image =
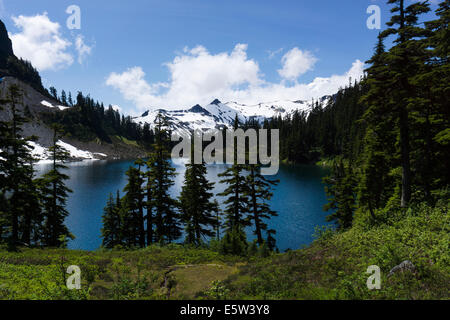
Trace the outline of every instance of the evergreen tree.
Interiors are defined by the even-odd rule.
[[[140,169],[140,162],[138,162],[139,168],[130,167],[126,173],[128,179],[128,183],[124,189],[125,195],[123,199],[124,226],[126,238],[126,242],[129,247],[136,246],[145,247],[145,241],[144,218],[143,214],[144,206],[144,195],[142,187],[143,183],[142,173]]]
[[[106,248],[113,248],[118,245],[122,244],[121,233],[121,227],[120,204],[120,200],[119,196],[115,200],[111,192],[109,196],[106,207],[104,209],[104,213],[102,217],[103,226],[101,230],[102,238],[102,246]]]
[[[355,194],[356,184],[356,180],[351,165],[345,165],[342,160],[337,160],[333,166],[332,174],[324,179],[324,183],[326,184],[325,190],[327,194],[329,203],[324,206],[324,211],[335,210],[332,214],[327,217],[327,221],[335,221],[339,230],[344,230],[349,228],[352,226],[353,214],[356,208]]]
[[[68,94],[68,99],[67,99],[69,106],[73,106],[73,104],[72,95],[70,91]]]
[[[264,241],[262,233],[263,230],[267,230],[267,224],[265,221],[277,215],[275,211],[271,210],[268,201],[270,201],[273,195],[271,191],[271,186],[276,186],[279,182],[279,180],[269,180],[260,173],[260,166],[256,165],[249,165],[247,168],[249,173],[246,180],[247,182],[249,202],[250,206],[248,219],[254,223],[255,230],[254,233],[257,237],[257,241],[259,245],[262,245]]]
[[[233,146],[234,144],[234,162],[232,166],[228,168],[222,173],[218,175],[221,178],[220,183],[227,185],[227,188],[218,196],[226,197],[224,203],[226,207],[224,212],[226,219],[225,223],[227,232],[236,229],[241,229],[241,230],[250,225],[249,219],[247,217],[249,210],[249,199],[248,197],[249,191],[244,173],[245,165],[237,164],[237,158],[236,137]],[[234,130],[238,129],[240,125],[239,119],[236,113],[234,124]],[[234,234],[237,235],[238,231]]]
[[[146,214],[145,218],[146,224],[146,231],[147,247],[154,243],[154,227],[153,204],[153,192],[155,189],[155,184],[156,180],[154,180],[154,177],[149,168],[145,174],[147,181],[145,188],[146,196],[145,209],[146,207]],[[147,168],[152,165],[150,161],[147,164]]]
[[[411,102],[413,106],[412,116],[414,120],[413,141],[413,155],[415,170],[414,181],[417,186],[416,192],[424,192],[427,201],[433,203],[435,199],[435,195],[439,194],[439,190],[448,186],[450,174],[450,165],[447,160],[450,156],[450,108],[448,108],[448,99],[450,88],[449,44],[450,40],[449,24],[450,18],[450,2],[447,0],[440,3],[436,13],[437,19],[425,23],[427,37],[414,42],[416,55],[416,74],[410,78],[411,85],[415,87],[416,95]]]
[[[219,196],[226,197],[224,204],[226,205],[224,212],[226,219],[225,223],[227,231],[237,228],[241,228],[242,229],[250,225],[247,215],[249,208],[248,188],[246,178],[244,174],[244,166],[240,165],[234,164],[218,176],[224,179],[219,182],[228,186]]]
[[[57,90],[56,88],[52,86],[52,87],[49,88],[50,92],[51,95],[54,100],[59,101]]]
[[[176,175],[175,170],[171,165],[170,160],[170,154],[168,150],[169,135],[166,129],[168,123],[162,114],[158,114],[155,120],[155,143],[153,147],[154,150],[147,162],[147,166],[149,170],[148,175],[149,182],[151,182],[151,207],[154,212],[154,222],[155,228],[154,233],[155,241],[162,243],[171,242],[177,240],[181,235],[180,219],[176,209],[176,201],[169,195],[169,189],[174,183],[172,178]]]
[[[19,229],[21,221],[30,221],[29,214],[35,213],[26,211],[31,202],[35,201],[34,191],[29,187],[33,185],[32,179],[34,172],[32,164],[34,159],[31,153],[32,148],[28,143],[37,139],[34,137],[24,137],[22,134],[22,126],[28,120],[21,115],[18,106],[23,105],[21,89],[16,85],[11,85],[8,89],[6,99],[1,103],[8,105],[11,113],[11,117],[10,121],[5,121],[0,124],[2,135],[0,139],[0,164],[1,188],[0,192],[7,198],[7,210],[6,214],[9,221],[9,241],[10,249],[14,250],[19,242],[21,230]],[[28,242],[28,234],[23,237]],[[29,233],[28,227],[26,232]]]
[[[391,112],[394,108],[390,102],[389,94],[390,90],[388,86],[389,82],[389,68],[385,62],[385,48],[383,42],[383,38],[379,36],[374,56],[367,63],[371,65],[366,71],[368,76],[366,83],[369,88],[366,94],[361,99],[361,103],[366,106],[363,119],[366,129],[364,140],[364,150],[361,156],[362,168],[359,185],[359,195],[360,205],[368,208],[373,218],[375,218],[375,210],[385,206],[394,189],[394,182],[390,173],[391,169],[395,163],[392,157],[396,152],[395,142],[396,138],[395,125],[395,115]]]
[[[203,162],[202,164],[186,164],[185,181],[179,199],[180,206],[182,214],[182,219],[186,226],[186,236],[185,243],[199,245],[202,243],[202,238],[214,236],[214,228],[216,224],[216,218],[213,214],[218,211],[216,202],[212,201],[213,195],[214,183],[208,182],[206,176],[207,170],[206,166]]]
[[[220,240],[221,228],[222,224],[221,217],[222,212],[221,211],[219,204],[217,200],[214,200],[214,205],[215,213],[214,211],[215,217],[215,228],[216,240],[218,241]]]
[[[33,245],[41,245],[44,234],[43,233],[43,227],[44,217],[43,215],[40,201],[41,197],[39,190],[39,180],[34,178],[33,162],[30,163],[29,178],[30,184],[23,186],[25,192],[28,196],[27,201],[23,203],[25,213],[19,224],[19,228],[21,235],[20,243],[30,246]]]
[[[418,42],[417,38],[425,35],[424,29],[418,25],[418,19],[419,15],[429,12],[429,4],[426,2],[417,2],[405,8],[405,0],[388,0],[388,4],[395,5],[391,10],[393,15],[387,25],[390,27],[382,33],[382,37],[387,37],[391,35],[395,35],[394,45],[385,56],[386,61],[389,67],[389,84],[392,89],[391,99],[397,116],[399,129],[400,163],[402,168],[401,197],[401,206],[406,207],[409,203],[411,199],[412,186],[411,157],[411,129],[410,118],[411,106],[408,100],[415,96],[414,87],[411,85],[410,78],[415,71],[416,63],[416,54],[415,50]]]
[[[44,220],[43,241],[45,246],[56,247],[64,246],[69,238],[74,239],[74,237],[69,231],[64,222],[69,213],[65,208],[68,196],[72,191],[66,185],[66,181],[70,178],[61,171],[67,168],[64,163],[70,156],[67,150],[58,144],[58,142],[62,132],[60,127],[56,125],[53,128],[53,144],[49,149],[52,161],[52,169],[41,177],[38,182],[43,208]]]
[[[220,253],[227,255],[238,255],[242,256],[247,254],[248,250],[248,245],[245,232],[241,227],[236,226],[232,229],[227,231],[225,235],[220,244]]]
[[[68,104],[67,99],[66,93],[63,89],[62,91],[61,94],[61,103],[66,106]]]

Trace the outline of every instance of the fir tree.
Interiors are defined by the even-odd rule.
[[[61,103],[66,106],[68,104],[67,99],[66,93],[63,89],[62,91],[61,94]]]
[[[156,242],[164,243],[176,240],[181,236],[181,230],[179,216],[176,210],[176,201],[170,196],[169,191],[170,187],[174,184],[173,178],[176,174],[175,169],[171,166],[168,148],[169,135],[166,129],[168,123],[162,114],[158,114],[155,120],[155,139],[154,150],[147,162],[147,166],[149,170],[148,174],[148,178],[151,183],[151,207],[154,212],[154,223],[155,227],[154,234]]]
[[[419,27],[418,22],[418,16],[429,11],[429,4],[426,2],[417,2],[405,8],[405,0],[388,0],[388,4],[395,5],[391,10],[393,15],[387,25],[390,27],[381,34],[383,38],[393,35],[397,37],[394,41],[395,45],[385,56],[389,69],[389,84],[393,89],[392,93],[390,97],[393,101],[394,111],[396,112],[399,126],[400,164],[402,168],[401,197],[401,206],[406,207],[409,203],[411,199],[412,186],[411,157],[411,141],[410,108],[409,99],[415,95],[414,89],[410,82],[411,72],[414,72],[415,62],[415,50],[417,42],[417,37],[421,37],[425,34],[423,28]]]
[[[102,246],[106,248],[113,248],[118,245],[122,244],[121,233],[121,228],[120,205],[120,200],[119,196],[115,200],[111,192],[109,196],[106,207],[104,208],[104,212],[102,218],[103,226],[101,230],[102,238]]]
[[[360,176],[359,191],[359,195],[360,205],[367,206],[371,214],[372,218],[375,218],[375,210],[386,205],[387,202],[393,191],[394,183],[390,174],[391,169],[394,164],[392,157],[396,152],[395,145],[396,136],[393,109],[389,96],[391,90],[388,86],[389,76],[389,69],[385,61],[385,49],[382,36],[379,36],[374,56],[367,63],[371,65],[366,71],[368,75],[366,83],[369,87],[368,92],[361,99],[361,103],[366,105],[363,121],[366,127],[364,142],[364,150],[361,157],[362,165],[362,171]]]
[[[220,243],[220,253],[227,255],[238,255],[243,256],[247,254],[248,250],[248,245],[245,232],[241,227],[236,226],[232,229],[227,231]]]
[[[241,230],[250,225],[247,215],[249,211],[249,200],[248,196],[249,192],[246,179],[244,172],[245,166],[237,163],[237,157],[236,138],[234,142],[234,162],[232,166],[228,168],[222,173],[218,175],[221,178],[220,183],[227,185],[227,188],[218,196],[226,197],[224,204],[226,205],[224,212],[226,219],[225,223],[227,231],[231,231],[233,229],[241,229]],[[237,113],[233,125],[235,131],[240,127],[240,122]]]
[[[219,175],[220,178],[224,178],[219,182],[228,186],[219,196],[226,197],[224,204],[226,205],[224,212],[226,219],[225,223],[227,231],[236,228],[243,228],[250,225],[249,221],[247,218],[249,208],[248,189],[246,178],[244,174],[244,166],[235,164]]]
[[[345,165],[342,160],[337,160],[333,167],[331,175],[323,179],[326,185],[325,190],[327,194],[329,203],[323,207],[325,211],[334,210],[332,214],[327,217],[327,221],[334,221],[337,225],[339,230],[344,230],[349,228],[352,226],[353,214],[356,208],[355,192],[356,186],[356,180],[351,165]]]
[[[71,92],[69,92],[68,95],[68,99],[67,99],[69,106],[73,106],[73,101]]]
[[[35,202],[35,196],[29,192],[35,192],[29,187],[34,184],[32,180],[34,172],[32,164],[34,159],[31,153],[32,148],[29,144],[30,141],[35,141],[36,137],[24,137],[22,134],[22,126],[28,120],[20,114],[19,107],[22,103],[22,93],[20,88],[16,85],[12,85],[8,88],[7,97],[2,103],[10,106],[11,120],[0,123],[0,127],[3,132],[0,142],[0,172],[2,183],[1,188],[3,193],[7,198],[8,211],[7,215],[9,220],[10,233],[9,240],[10,249],[15,250],[18,243],[21,230],[19,229],[21,220],[29,221],[31,212],[25,211],[29,206],[30,201]],[[28,241],[28,236],[23,237]],[[29,229],[25,230],[28,234]]]
[[[260,173],[260,166],[256,165],[249,165],[247,168],[249,173],[246,180],[247,182],[250,210],[249,208],[250,213],[248,219],[253,222],[255,229],[254,233],[257,237],[257,241],[259,245],[262,245],[264,241],[262,233],[263,230],[267,230],[267,225],[266,221],[272,217],[277,216],[276,212],[270,209],[269,202],[274,194],[271,191],[272,186],[276,186],[279,182],[279,180],[270,180],[268,179]]]
[[[66,209],[66,205],[68,194],[72,192],[66,185],[66,181],[70,178],[61,171],[67,168],[64,163],[70,156],[67,150],[58,144],[59,139],[61,135],[61,128],[55,125],[53,128],[53,144],[49,149],[52,161],[52,169],[39,179],[39,188],[43,207],[44,221],[43,241],[45,246],[56,247],[64,246],[69,238],[74,239],[74,237],[69,231],[64,223],[65,219],[69,214]]]
[[[124,232],[126,236],[126,242],[129,247],[136,246],[145,247],[145,236],[143,215],[144,203],[144,194],[142,188],[143,180],[140,168],[130,167],[126,173],[128,179],[128,183],[124,189],[125,195],[123,199],[123,213],[125,214],[124,218]]]
[[[214,228],[216,224],[216,218],[213,213],[218,212],[217,203],[212,200],[213,196],[214,183],[208,182],[206,176],[207,170],[206,166],[203,162],[202,164],[186,164],[185,181],[179,199],[180,206],[182,214],[182,219],[186,226],[186,237],[185,242],[189,244],[201,245],[203,237],[209,237],[214,236]]]

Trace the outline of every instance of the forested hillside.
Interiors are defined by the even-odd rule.
[[[66,101],[70,109],[46,119],[54,125],[52,171],[40,179],[33,179],[33,163],[26,145],[33,137],[22,137],[20,127],[27,120],[17,113],[11,121],[0,122],[0,243],[0,298],[12,299],[450,299],[450,161],[450,92],[449,37],[450,1],[441,1],[433,19],[421,22],[431,10],[428,1],[410,3],[403,0],[388,0],[392,15],[385,30],[381,32],[363,79],[353,79],[325,105],[317,101],[311,113],[295,112],[287,117],[240,123],[237,116],[233,126],[280,129],[281,156],[285,161],[295,163],[316,162],[329,167],[331,172],[324,180],[328,202],[324,207],[335,227],[317,228],[315,241],[308,248],[280,253],[276,247],[276,230],[270,227],[270,219],[278,214],[271,209],[269,201],[279,181],[260,175],[260,165],[238,165],[237,159],[218,176],[226,188],[218,196],[224,198],[221,209],[212,192],[213,186],[206,178],[206,164],[187,164],[181,193],[177,199],[169,191],[174,184],[174,169],[170,163],[170,141],[165,117],[159,114],[153,131],[134,126],[114,111],[79,93],[75,102]],[[69,193],[62,170],[65,153],[56,143],[60,129],[82,140],[97,138],[104,141],[118,134],[152,146],[146,158],[137,160],[126,173],[127,185],[123,190],[112,190],[103,212],[102,248],[95,252],[79,252],[64,249],[71,236],[63,221],[68,214],[65,205]],[[64,269],[69,265],[79,265],[83,271],[82,290],[73,291],[66,289]],[[381,268],[381,286],[376,290],[369,290],[367,283],[369,265]],[[11,86],[8,101],[1,101],[13,110],[21,92]],[[64,104],[67,98],[52,89],[50,95]],[[256,239],[250,243],[244,230],[252,230]]]

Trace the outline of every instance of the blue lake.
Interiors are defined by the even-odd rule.
[[[327,173],[325,169],[317,166],[303,165],[281,165],[278,175],[273,177],[280,180],[280,184],[274,190],[274,195],[271,201],[271,208],[278,212],[278,217],[273,217],[269,222],[269,227],[276,230],[277,247],[282,251],[289,249],[297,249],[312,242],[315,227],[329,224],[325,220],[327,213],[321,209],[326,202],[326,197],[323,186],[322,179]],[[101,246],[100,230],[102,226],[102,213],[110,192],[114,194],[118,190],[122,191],[127,182],[125,172],[133,161],[86,161],[68,164],[67,174],[71,177],[67,184],[74,192],[70,195],[67,208],[70,214],[66,221],[68,228],[77,238],[69,243],[69,249],[95,250]],[[173,164],[178,174],[171,192],[174,197],[178,197],[184,178],[184,165]],[[213,165],[208,167],[208,178],[212,181],[218,182],[217,175],[225,170],[225,165]],[[225,187],[216,182],[215,194],[221,192]],[[48,170],[49,165],[40,165],[36,168],[41,172]],[[248,237],[253,240],[252,230],[248,229]],[[221,202],[221,198],[217,199]]]

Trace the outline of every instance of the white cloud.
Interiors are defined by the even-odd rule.
[[[15,25],[22,30],[20,33],[10,35],[13,45],[13,49],[16,55],[30,61],[39,71],[50,70],[56,70],[70,66],[73,62],[73,56],[66,50],[71,46],[71,42],[62,37],[59,24],[55,22],[50,21],[46,13],[41,15],[12,17]]]
[[[78,62],[79,64],[83,64],[84,61],[87,56],[91,54],[92,49],[93,48],[85,44],[84,39],[85,38],[81,35],[79,35],[76,37],[75,44],[75,48],[78,54]]]
[[[138,107],[143,108],[147,107],[151,105],[157,106],[156,102],[160,101],[157,96],[160,87],[166,86],[163,84],[158,84],[150,85],[144,80],[145,74],[141,67],[133,67],[120,74],[115,73],[111,73],[107,79],[106,84],[119,90],[126,100],[133,101]]]
[[[31,62],[39,71],[52,70],[54,71],[66,68],[72,65],[74,61],[75,50],[76,51],[78,64],[82,64],[86,58],[92,51],[92,47],[86,44],[82,35],[75,36],[74,44],[63,36],[61,32],[61,27],[59,23],[51,21],[45,11],[44,13],[33,16],[24,16],[12,17],[15,26],[20,29],[20,33],[10,34],[15,55]]]
[[[317,60],[310,51],[303,51],[295,47],[285,54],[282,58],[283,68],[277,71],[282,78],[289,80],[295,80],[301,75],[308,71],[312,70]]]
[[[206,104],[217,98],[223,101],[235,101],[247,104],[254,104],[279,100],[304,100],[336,93],[340,88],[348,84],[349,78],[358,79],[363,75],[364,64],[358,60],[354,62],[350,70],[340,75],[334,75],[324,78],[317,78],[309,83],[296,83],[288,87],[284,81],[280,83],[273,83],[265,81],[257,62],[247,57],[247,44],[238,44],[230,53],[224,52],[212,55],[206,48],[199,46],[192,49],[187,48],[175,57],[173,61],[165,64],[169,68],[170,78],[167,83],[152,83],[147,81],[143,69],[139,67],[130,68],[122,73],[112,73],[107,77],[106,84],[118,90],[126,100],[133,102],[137,109],[133,111],[137,113],[150,108],[185,108],[198,104]],[[292,58],[296,63],[289,64],[290,73],[286,72],[290,78],[300,74],[313,65],[312,58],[307,59],[307,65],[298,62],[298,48],[293,55],[297,58]],[[289,55],[284,61],[286,66]],[[304,51],[301,56],[306,56]]]

